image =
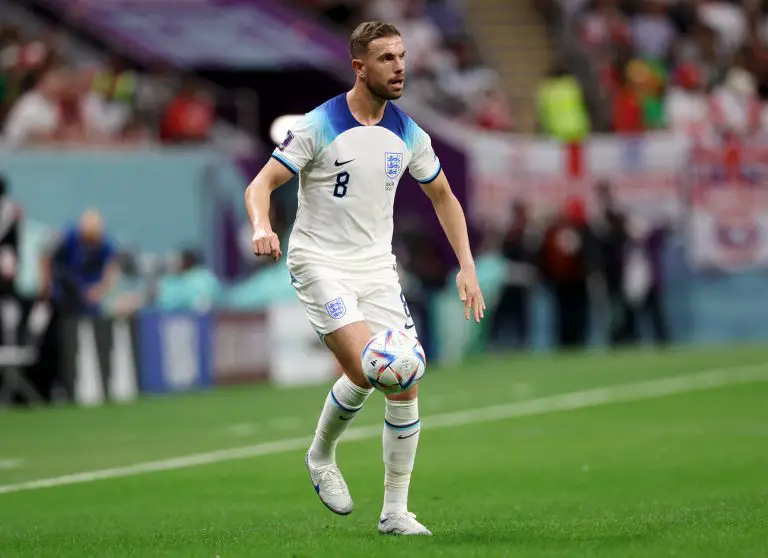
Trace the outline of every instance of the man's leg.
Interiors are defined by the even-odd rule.
[[[419,535],[430,535],[429,530],[416,520],[414,515],[408,511],[408,497],[411,475],[414,466],[421,426],[418,408],[418,383],[404,393],[387,395],[382,440],[385,470],[384,489],[384,500],[378,528],[382,534]],[[416,327],[396,276],[387,279],[373,282],[359,301],[359,307],[373,331],[377,332],[392,328],[400,329],[408,335],[417,337]]]
[[[669,340],[667,323],[663,306],[662,291],[662,286],[655,285],[651,287],[646,299],[646,308],[650,315],[653,332],[656,344],[662,346],[667,344]]]
[[[355,417],[372,391],[363,374],[360,356],[371,335],[370,329],[357,305],[357,297],[345,282],[332,279],[322,279],[307,283],[300,283],[294,279],[293,285],[314,329],[323,336],[327,347],[334,353],[344,373],[334,384],[326,397],[313,440],[305,459],[315,489],[322,502],[335,513],[346,515],[352,511],[353,503],[344,479],[336,464],[335,452],[338,441]]]
[[[334,353],[344,372],[332,387],[325,401],[316,429],[314,438],[306,457],[306,462],[315,489],[322,502],[332,511],[341,515],[350,514],[353,508],[353,502],[347,486],[335,461],[335,450],[339,440],[354,419],[373,390],[368,384],[363,374],[360,356],[371,335],[368,325],[364,322],[356,322],[347,325],[325,336],[326,345]]]
[[[314,466],[329,465],[335,463],[335,450],[339,439],[357,414],[373,390],[368,383],[362,371],[360,355],[371,336],[370,327],[364,322],[355,322],[325,336],[325,343],[334,354],[345,373],[338,379],[329,392],[315,432],[315,437],[308,453],[308,462]]]
[[[379,527],[379,531],[386,534],[432,535],[428,529],[415,520],[415,516],[408,511],[408,496],[411,476],[414,466],[421,426],[418,408],[418,384],[403,393],[387,395],[384,426],[382,440],[385,467],[384,498]]]

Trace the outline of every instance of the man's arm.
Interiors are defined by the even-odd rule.
[[[437,177],[432,181],[426,184],[421,184],[423,189],[432,202],[434,208],[441,225],[456,255],[461,269],[456,279],[460,297],[465,305],[465,318],[469,319],[471,313],[477,323],[484,315],[485,305],[476,274],[474,261],[471,251],[468,235],[467,225],[464,213],[460,203],[453,193],[444,173],[440,171]]]
[[[40,259],[39,275],[40,291],[40,295],[44,298],[51,297],[52,291],[51,255],[48,253],[43,253]]]
[[[423,190],[430,199],[443,229],[457,257],[460,267],[473,266],[474,262],[471,252],[468,236],[467,226],[463,210],[460,203],[453,193],[442,170],[432,182],[422,185]]]
[[[87,295],[91,302],[97,303],[101,301],[106,293],[110,292],[116,281],[120,271],[120,265],[118,256],[112,253],[106,261],[101,281],[88,290]]]
[[[47,244],[43,250],[40,260],[40,274],[39,278],[40,284],[40,293],[42,297],[47,298],[52,295],[54,268],[57,264],[60,268],[60,263],[63,258],[64,244],[64,238],[57,234],[47,241]]]
[[[269,218],[270,198],[272,192],[293,177],[294,173],[283,164],[271,157],[245,191],[245,203],[247,212],[254,231],[252,245],[255,255],[270,255],[276,262],[282,254],[278,237],[272,230]]]

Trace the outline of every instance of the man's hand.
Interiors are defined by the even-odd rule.
[[[456,278],[457,286],[460,299],[464,303],[465,319],[469,320],[471,314],[474,318],[475,322],[479,323],[480,319],[484,318],[484,311],[486,307],[477,277],[476,271],[474,266],[468,266],[461,269]]]
[[[276,233],[262,228],[256,228],[254,232],[252,240],[252,247],[255,255],[260,256],[264,255],[269,256],[277,262],[282,254],[278,237]]]

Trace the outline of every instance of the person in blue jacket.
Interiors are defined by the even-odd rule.
[[[67,227],[56,239],[51,248],[44,256],[41,271],[44,296],[51,298],[61,311],[68,314],[78,314],[97,315],[101,313],[101,301],[112,285],[118,272],[118,263],[114,244],[105,234],[103,220],[98,211],[90,209],[84,212],[77,225]]]

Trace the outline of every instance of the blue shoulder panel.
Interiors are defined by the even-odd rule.
[[[406,145],[407,149],[412,152],[415,144],[419,127],[409,116],[392,102],[388,102],[384,117],[379,125],[385,127],[400,137]]]
[[[317,141],[320,150],[328,146],[334,139],[347,130],[363,125],[355,119],[350,110],[346,98],[346,92],[329,100],[309,113],[308,117],[312,126],[316,129],[318,134]],[[392,103],[388,102],[382,119],[377,125],[391,131],[403,140],[409,150],[411,151],[417,137],[418,127],[408,115]]]

